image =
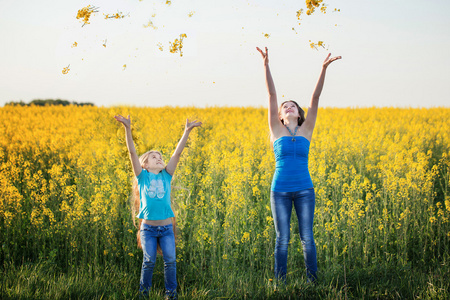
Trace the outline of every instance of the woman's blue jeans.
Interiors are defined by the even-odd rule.
[[[143,250],[143,261],[140,282],[140,292],[144,295],[148,295],[149,290],[151,289],[153,272],[156,261],[157,253],[157,246],[159,242],[163,254],[165,283],[166,295],[172,297],[176,297],[177,282],[176,279],[176,262],[175,239],[173,229],[173,225],[171,224],[163,226],[153,226],[142,223],[140,230],[141,242]]]
[[[274,272],[276,280],[286,281],[288,247],[290,239],[290,223],[292,208],[294,205],[298,220],[299,232],[303,250],[304,259],[308,281],[315,281],[317,278],[317,259],[315,242],[313,236],[313,224],[315,204],[315,193],[313,188],[294,192],[277,192],[271,191],[271,205],[276,235]]]

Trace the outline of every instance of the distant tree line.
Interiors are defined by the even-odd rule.
[[[38,106],[55,105],[59,105],[66,106],[70,105],[83,106],[96,106],[92,103],[88,102],[83,102],[79,103],[74,101],[71,102],[66,100],[56,99],[44,99],[46,100],[40,99],[36,99],[29,102],[31,103],[26,103],[22,101],[12,101],[4,104],[6,105],[19,106],[29,106],[34,105]]]

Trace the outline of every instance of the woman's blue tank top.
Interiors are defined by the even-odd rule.
[[[301,136],[296,136],[293,142],[291,136],[283,136],[274,141],[273,146],[275,157],[276,167],[272,182],[271,190],[277,192],[294,192],[311,188],[313,188],[313,184],[311,178],[308,168],[308,156],[310,144],[309,140]]]

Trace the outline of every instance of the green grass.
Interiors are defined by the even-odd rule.
[[[180,266],[178,273],[178,286],[179,299],[450,299],[450,273],[448,265],[442,264],[423,268],[399,268],[392,266],[372,266],[355,270],[329,269],[320,271],[320,281],[314,285],[307,283],[300,268],[292,271],[286,284],[275,289],[267,274],[269,269],[250,272],[242,269],[231,270],[226,273],[197,272],[187,266]],[[116,266],[99,269],[88,267],[75,268],[66,272],[47,262],[35,264],[25,264],[20,266],[6,265],[2,267],[0,299],[138,299],[139,268],[131,272],[125,271]],[[153,290],[150,295],[150,299],[162,299],[164,294],[163,268],[160,258],[155,269]]]

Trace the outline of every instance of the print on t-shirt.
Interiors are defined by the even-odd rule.
[[[147,191],[148,195],[152,198],[156,198],[154,197],[160,198],[160,199],[164,197],[165,193],[163,181],[160,179],[156,180],[151,180],[150,182],[150,186]]]

